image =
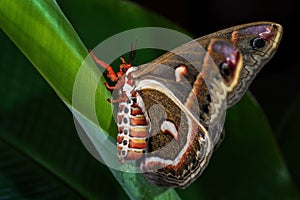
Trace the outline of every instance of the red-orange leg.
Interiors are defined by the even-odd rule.
[[[112,67],[103,61],[97,58],[92,51],[91,49],[89,52],[95,62],[100,66],[106,69],[108,73],[107,76],[109,78],[114,82],[118,80],[118,76],[117,76]]]
[[[107,89],[110,90],[120,89],[125,83],[124,77],[123,76],[127,70],[131,67],[131,64],[126,63],[123,57],[120,58],[122,63],[120,66],[120,70],[117,74],[114,72],[112,67],[103,61],[97,58],[91,50],[89,52],[95,62],[102,67],[106,69],[108,73],[107,76],[109,78],[114,82],[118,80],[118,81],[115,86],[108,86],[110,85],[106,82],[104,83]],[[111,103],[116,103],[123,102],[128,100],[127,96],[123,94],[122,96],[119,96],[119,98],[114,100],[109,99],[107,100]],[[124,70],[125,68],[126,70]]]
[[[110,90],[120,89],[125,83],[125,81],[123,77],[121,77],[118,82],[117,82],[115,86],[109,86],[107,82],[104,83],[107,89]]]

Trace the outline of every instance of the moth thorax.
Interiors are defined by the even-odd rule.
[[[130,98],[125,102],[121,102],[119,105],[118,120],[118,135],[117,140],[118,152],[119,158],[122,163],[127,160],[137,160],[141,158],[146,149],[147,145],[147,138],[149,137],[148,122],[145,116],[143,111],[137,103],[136,92],[132,90]]]
[[[125,93],[128,98],[131,98],[132,97],[132,93],[134,90],[135,86],[133,80],[131,76],[132,71],[135,71],[136,69],[136,67],[132,67],[128,69],[125,75],[125,82],[122,88],[122,92],[126,92]]]

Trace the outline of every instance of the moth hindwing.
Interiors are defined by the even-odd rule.
[[[107,68],[109,78],[118,80],[117,84],[113,87],[106,84],[108,89],[118,89],[120,95],[118,99],[110,100],[114,103],[119,103],[118,119],[118,126],[119,130],[117,142],[119,158],[121,162],[131,160],[140,159],[140,167],[148,181],[163,187],[186,187],[199,176],[207,164],[211,155],[214,144],[218,141],[222,128],[219,128],[219,117],[226,106],[226,94],[235,88],[242,66],[242,57],[237,47],[230,42],[222,39],[204,39],[200,41],[193,41],[165,54],[157,60],[139,67],[133,67],[122,59],[119,73],[115,73],[109,65],[105,65],[90,52],[97,63]],[[210,133],[209,127],[213,127],[214,133]]]

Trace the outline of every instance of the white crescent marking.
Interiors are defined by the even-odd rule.
[[[170,133],[175,140],[178,140],[178,132],[176,127],[175,124],[169,121],[164,121],[161,125],[161,130],[163,133],[167,131],[168,132]]]

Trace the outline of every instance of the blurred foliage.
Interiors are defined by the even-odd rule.
[[[300,128],[300,103],[299,105],[300,99],[300,93],[291,102],[287,108],[284,114],[283,114],[281,122],[276,129],[276,134],[278,138],[279,144],[282,150],[282,153],[286,162],[288,169],[289,169],[293,179],[298,187],[300,189],[300,156],[298,156],[299,149],[298,143],[300,140],[300,136],[299,132]]]
[[[158,16],[134,4],[117,0],[57,1],[63,12],[59,8],[53,1],[35,1],[1,0],[0,5],[0,27],[14,41],[15,46],[4,33],[0,34],[1,53],[0,58],[0,93],[1,97],[0,116],[0,199],[25,199],[41,198],[56,199],[60,198],[117,199],[142,198],[174,199],[177,195],[174,190],[164,191],[148,185],[140,180],[140,176],[128,175],[113,171],[113,177],[108,169],[89,154],[82,144],[76,133],[71,113],[59,99],[58,96],[66,103],[70,102],[74,77],[81,62],[87,54],[85,46],[90,49],[107,38],[124,30],[145,26],[158,26],[181,30],[177,26]],[[286,167],[267,120],[259,106],[249,94],[236,106],[230,109],[227,114],[225,140],[214,154],[209,165],[200,178],[185,190],[177,190],[182,199],[299,199],[298,192],[292,180],[299,184],[298,166],[299,162],[294,162],[295,151],[290,144],[295,145],[297,134],[291,134],[283,145],[283,152],[290,157],[287,161],[292,167]],[[281,131],[289,127],[290,132],[296,133],[298,122],[289,119],[299,119],[299,112],[289,116],[290,111],[286,116],[287,121],[283,122]],[[106,130],[112,131],[116,126],[100,115],[99,119]],[[153,59],[154,54],[145,55],[140,53],[135,61],[140,64]],[[99,106],[109,95],[103,87],[99,85]],[[291,179],[288,169],[290,168],[293,176]],[[114,176],[122,184],[121,188]],[[64,14],[69,19],[70,23],[65,19]],[[43,80],[39,73],[48,81]]]

